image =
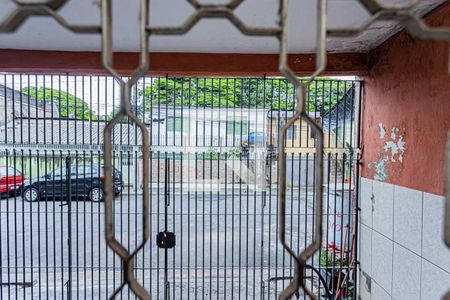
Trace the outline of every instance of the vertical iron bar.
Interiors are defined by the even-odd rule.
[[[184,252],[183,245],[183,228],[184,230],[183,221],[183,216],[184,212],[183,207],[183,186],[184,182],[183,177],[183,153],[181,150],[179,154],[180,156],[180,176],[179,180],[180,186],[180,224],[179,229],[181,234],[180,241],[180,264],[179,262],[180,270],[180,297],[183,297],[183,271],[184,267],[183,262],[183,256]],[[182,125],[184,121],[184,116],[182,113],[183,119]],[[174,175],[176,171],[174,168]],[[176,231],[176,229],[174,226],[174,231]],[[188,253],[189,253],[189,248],[187,249]],[[183,82],[184,84],[184,80],[183,78]],[[188,289],[188,293],[189,295],[189,291]],[[188,280],[189,282],[189,277]],[[174,296],[175,298],[175,293]]]
[[[212,282],[212,262],[213,264],[212,258],[213,254],[212,243],[213,221],[212,188],[212,180],[213,168],[212,168],[215,150],[211,147],[213,146],[212,140],[213,136],[213,120],[212,113],[213,99],[211,105],[211,130],[210,145],[211,153],[209,159],[209,197],[209,290],[210,300],[212,299],[212,293],[213,289]],[[214,96],[213,91],[211,91],[211,100]],[[212,83],[213,85],[213,79],[211,79]],[[205,210],[203,213],[205,214]]]
[[[160,172],[161,168],[160,159],[161,153],[159,150],[157,153],[157,164],[158,168],[157,177],[157,192],[158,190],[157,197],[158,201],[157,202],[157,227],[159,231],[160,225]],[[157,274],[156,278],[157,282],[157,295],[160,295],[160,280],[159,276],[160,264],[160,255],[158,250],[157,253]],[[158,107],[160,102],[159,100],[161,99],[158,99]],[[158,109],[158,115],[159,113],[159,107]],[[158,132],[158,136],[159,138],[159,134]],[[158,84],[160,84],[159,81]],[[159,127],[158,130],[159,132]]]
[[[38,256],[39,254],[38,263],[38,274],[39,282],[42,282],[42,278],[41,269],[42,268],[41,261],[41,256],[42,258],[41,251],[41,210],[39,205],[38,207],[38,213],[37,217],[38,221],[38,235],[37,233],[38,241]],[[36,151],[37,155],[37,173],[38,181],[39,183],[40,173],[40,155],[39,150]],[[42,295],[42,286],[43,285],[39,284],[39,295]],[[8,247],[8,254],[9,252],[9,245]],[[8,276],[9,274],[9,269],[8,271]],[[9,253],[8,256],[9,258]]]
[[[67,294],[68,300],[72,300],[72,227],[71,218],[72,220],[71,212],[72,214],[71,207],[71,158],[70,153],[66,158],[66,200],[68,203],[68,237],[67,241],[68,245],[68,275]]]
[[[67,267],[65,263],[65,258],[63,249],[66,249],[66,246],[69,246],[65,243],[66,241],[64,235],[64,228],[65,230],[64,221],[64,217],[65,213],[63,209],[61,207],[60,214],[60,223],[61,233],[60,238],[61,260],[61,291],[64,291],[65,285],[66,287],[65,274],[65,267]],[[60,202],[61,200],[60,208],[63,204],[63,197],[64,197],[63,193],[65,189],[65,185],[62,179],[64,178],[61,178],[61,179],[57,185],[58,185],[58,189],[61,193],[61,197]],[[62,150],[59,150],[58,161],[58,165],[61,169],[65,167],[65,163]],[[66,295],[62,292],[62,298],[64,299]],[[63,172],[59,172],[61,173],[61,177],[63,176]]]
[[[294,190],[294,155],[293,150],[290,154],[291,162],[291,173],[290,180],[291,184],[290,189],[290,206],[287,211],[290,211],[290,230],[291,228],[290,237],[290,244],[292,247],[293,243],[293,237],[294,233],[293,226],[293,218],[294,220],[293,209],[294,205],[293,203],[294,193],[293,188]],[[293,261],[292,258],[289,258],[289,277],[292,277],[292,265]],[[283,256],[283,267],[287,267],[284,261],[284,254]],[[300,237],[300,231],[298,234],[299,234]],[[285,276],[285,274],[282,275]]]
[[[246,253],[245,263],[246,275],[246,297],[248,300],[249,294],[248,296],[249,290],[248,284],[249,278],[249,222],[249,217],[250,213],[249,206],[249,182],[245,182],[246,194],[246,237],[245,235],[246,241],[246,247],[245,245]],[[248,105],[247,109],[250,109],[251,102],[250,93],[251,95],[250,86],[251,82],[249,78],[247,81],[248,83],[247,88],[248,86],[248,92],[247,97]],[[245,133],[246,135],[246,139],[249,147],[249,123],[248,112],[247,114],[247,122],[246,120],[247,128]],[[251,167],[250,166],[250,148],[247,155],[246,162],[247,168]],[[243,131],[243,118],[241,118],[241,134]],[[241,113],[243,116],[243,109],[241,109]],[[247,180],[249,173],[247,170]]]
[[[165,174],[164,197],[164,232],[167,233],[168,231],[168,209],[170,198],[169,186],[170,176],[170,161],[168,157],[166,152],[165,154]],[[170,285],[168,278],[168,248],[164,248],[164,253],[164,299],[167,300],[169,299]]]
[[[90,254],[91,268],[91,286],[94,287],[94,246],[92,242],[90,249],[91,256]],[[93,226],[94,222],[94,215],[93,204],[91,201],[89,206],[91,212],[90,217],[90,225],[91,223],[90,237],[93,242],[94,238],[94,230]],[[89,107],[93,107],[92,76],[89,76]],[[91,146],[93,143],[93,126],[92,118],[89,119],[89,142]],[[90,178],[92,181],[93,173],[93,159],[94,153],[91,149],[90,154],[91,158],[90,165],[91,172],[90,173]],[[94,294],[94,288],[92,288],[91,295],[93,298]],[[99,124],[97,121],[97,127]]]
[[[205,262],[205,240],[206,236],[205,227],[206,220],[205,215],[206,203],[205,188],[205,170],[206,158],[205,151],[203,151],[202,154],[202,209],[202,286],[204,290],[205,288],[205,271],[206,267]],[[203,108],[203,146],[205,146],[205,108]],[[204,100],[206,99],[206,97],[205,96]],[[205,101],[204,101],[204,105],[205,105]]]
[[[231,204],[232,208],[231,217],[232,230],[231,235],[231,293],[234,297],[234,283],[235,255],[234,257],[235,249],[235,195],[235,177],[234,172],[232,178]],[[233,114],[235,113],[236,101],[235,102],[236,96],[236,79],[233,79],[234,84],[233,99]],[[234,126],[233,129],[233,148],[235,145],[235,141]],[[234,157],[232,164],[234,170],[234,168],[236,159]],[[228,124],[228,119],[227,122]]]
[[[18,248],[18,241],[17,237],[18,233],[17,226],[17,198],[16,200],[17,195],[15,191],[17,184],[17,176],[16,178],[17,170],[16,151],[14,148],[13,153],[13,172],[14,196],[13,194],[14,202],[14,233],[16,238],[14,238],[15,266],[15,279],[18,283],[18,254],[17,256]],[[6,188],[8,200],[11,198],[9,190],[9,180],[7,180],[7,190]],[[15,104],[14,91],[13,94],[13,102],[12,104],[13,112],[15,112]],[[13,143],[16,144],[15,129],[13,132]],[[14,90],[15,88],[14,79],[16,75],[13,75],[12,85]],[[18,295],[18,287],[16,284],[15,290],[15,294]],[[9,168],[7,164],[7,173]],[[47,265],[48,268],[48,262]]]
[[[278,103],[277,128],[276,132],[279,133],[280,132],[281,124],[281,120],[282,116],[281,111],[281,96],[279,92],[277,97]],[[275,250],[275,277],[279,277],[278,273],[279,269],[278,260],[279,249],[278,246]],[[279,195],[280,191],[277,184],[276,189],[276,199],[279,199]],[[286,157],[285,153],[281,153],[279,147],[278,148],[278,155],[280,155],[286,159]],[[275,295],[278,291],[278,280],[276,280],[275,283]],[[275,206],[276,206],[276,210],[274,211],[279,211],[280,207],[278,201],[276,201]],[[279,224],[279,218],[277,213],[276,215],[275,224]],[[278,89],[281,90],[281,82],[279,78],[278,81]],[[277,139],[276,144],[279,145],[279,141],[280,137],[277,133]],[[275,240],[278,241],[279,239],[278,232],[277,230]],[[279,174],[279,169],[280,167],[278,164],[278,169],[277,174],[278,172]],[[276,175],[279,176],[278,174]]]
[[[308,218],[309,214],[310,214],[308,210],[309,192],[309,168],[310,162],[309,157],[310,153],[308,151],[306,154],[305,164],[306,168],[305,179],[305,206],[304,204],[305,210],[305,236],[303,246],[305,249],[308,243]],[[306,297],[306,295],[303,295],[304,300]],[[312,173],[314,174],[314,168]]]
[[[355,244],[355,258],[354,258],[356,262],[355,266],[355,270],[357,270],[358,258],[359,228],[358,223],[359,225],[360,203],[359,204],[360,196],[360,181],[361,177],[360,170],[360,160],[361,158],[359,153],[356,153],[355,166],[356,171],[355,178],[355,191],[356,195],[355,212],[355,237],[356,235]],[[359,90],[357,94],[359,99],[356,99],[358,107],[357,116],[355,112],[356,132],[356,148],[359,150],[361,147],[361,126],[362,108],[361,110],[362,102],[362,82],[358,82],[358,88]],[[358,276],[354,276],[354,286],[358,288]],[[356,291],[355,294],[356,297]]]
[[[2,240],[6,239],[6,243],[7,247],[6,251],[7,259],[7,279],[8,291],[8,295],[11,295],[11,269],[10,271],[11,265],[10,244],[10,237],[9,235],[11,231],[10,230],[9,212],[10,213],[9,201],[8,200],[6,207],[6,238]],[[5,109],[6,107],[7,96],[6,91],[6,79],[5,81]],[[10,165],[9,164],[9,155],[7,155],[6,158],[6,166]],[[6,167],[7,171],[8,173],[8,167],[7,169]],[[6,115],[5,118],[6,120]]]
[[[238,267],[239,275],[239,279],[238,283],[239,291],[239,299],[241,296],[241,284],[242,280],[241,276],[242,262],[242,183],[240,180],[239,185],[239,213],[238,211],[239,219],[239,247],[238,245],[239,253],[239,269]],[[241,91],[240,104],[240,108],[239,112],[242,112],[243,105],[244,99],[244,82],[242,78],[240,80]],[[239,178],[242,178],[242,167],[243,161],[242,154],[240,157]],[[242,114],[240,117],[240,136],[241,146],[243,141],[242,132]],[[236,124],[236,122],[235,121],[233,124],[234,128]]]
[[[22,270],[23,274],[22,281],[25,282],[26,280],[25,275],[28,268],[26,265],[26,251],[27,245],[25,235],[25,200],[24,202],[22,198],[21,204],[22,203],[21,207],[22,213],[21,211],[22,223],[22,258],[22,265],[23,269]],[[21,153],[21,170],[23,178],[22,178],[24,181],[26,174],[25,176],[24,155],[24,151],[22,148]],[[54,270],[56,274],[56,265],[55,261],[56,261],[55,256],[53,257],[54,261]],[[54,244],[55,246],[55,230],[53,233],[53,238]],[[56,287],[56,276],[54,279],[54,286]],[[0,261],[2,258],[1,253],[1,249],[0,252]],[[2,288],[0,288],[0,292],[2,295]],[[26,295],[24,292],[24,299],[26,299]],[[21,100],[21,106],[23,105],[22,101],[22,97]],[[2,281],[2,279],[0,279],[0,284]],[[0,232],[1,230],[1,224],[0,226]],[[21,88],[22,86],[22,81],[21,83]],[[22,76],[21,74],[21,78],[22,80]],[[1,241],[1,237],[0,235],[0,239]],[[56,228],[55,226],[52,227]],[[54,253],[56,253],[55,250]]]
[[[194,244],[195,242],[194,253],[195,275],[195,283],[194,287],[195,293],[195,299],[197,299],[198,279],[198,246],[197,248],[198,242],[198,191],[197,187],[198,171],[198,158],[197,156],[198,154],[196,149],[194,153],[195,163],[195,236],[194,234],[195,239]],[[198,90],[196,95],[197,99],[196,106],[198,105]],[[196,133],[197,131],[197,124],[198,122],[196,120]],[[196,145],[197,143],[197,134],[196,136]],[[198,84],[198,80],[197,78],[197,82]]]
[[[274,136],[274,128],[273,114],[274,110],[273,103],[274,105],[274,100],[272,96],[274,92],[274,78],[270,79],[271,85],[271,94],[269,106],[270,112],[269,128],[269,132],[270,144],[275,154],[279,153],[276,147],[278,144]],[[267,299],[270,299],[270,283],[272,263],[271,258],[272,257],[271,252],[271,244],[272,240],[271,238],[271,234],[269,234],[268,239],[268,269],[267,282],[268,286]],[[271,228],[272,224],[272,167],[270,164],[269,169],[269,200],[268,227]]]
[[[49,298],[49,259],[50,259],[48,250],[49,244],[48,237],[49,233],[47,231],[49,227],[48,220],[49,211],[48,213],[48,201],[45,201],[45,229],[46,227],[45,234],[45,252],[46,270],[45,268],[46,274],[46,297]],[[44,150],[44,157],[45,163],[44,170],[45,174],[48,174],[47,165],[48,158],[47,155],[47,150]],[[44,143],[46,143],[45,139],[46,139],[44,134]],[[44,121],[45,124],[45,119]],[[44,117],[45,118],[45,114]]]
[[[151,176],[150,177],[149,190],[150,200],[149,198],[150,209],[149,213],[151,217],[151,222],[150,224],[153,228],[153,223],[155,219],[154,217],[156,214],[156,220],[159,216],[152,211],[154,211],[153,202],[153,177],[154,179],[153,169],[154,153],[150,147],[150,157],[149,161],[150,165],[149,167]],[[149,246],[150,257],[149,255],[149,284],[151,288],[153,281],[153,263],[154,265],[153,256],[153,249],[158,249],[156,248],[152,248],[154,247],[151,243]],[[152,103],[150,99],[150,121],[151,123],[153,119],[152,114]],[[143,251],[144,255],[143,261],[145,262],[145,251]],[[153,132],[154,131],[150,130],[150,134],[152,137]],[[150,230],[150,234],[152,235],[152,233]],[[143,281],[143,284],[145,284],[145,281]],[[159,173],[159,168],[157,172]],[[159,230],[157,227],[157,231]],[[152,291],[155,289],[151,289]],[[153,82],[152,79],[151,82]]]
[[[172,174],[172,196],[173,194],[172,203],[172,227],[173,227],[172,231],[175,232],[176,230],[176,216],[175,209],[176,211],[175,197],[176,193],[175,192],[176,186],[175,188],[176,178],[175,179],[176,171],[175,167],[176,160],[175,153],[176,152],[172,151],[173,170]],[[173,266],[172,271],[173,271],[172,276],[172,291],[173,289],[172,296],[175,300],[176,298],[176,293],[175,289],[176,281],[176,247],[173,248],[172,261]],[[169,165],[169,172],[170,170],[170,163]]]
[[[253,257],[253,283],[252,281],[253,289],[253,297],[255,300],[256,294],[256,246],[257,242],[256,237],[257,207],[256,200],[258,194],[258,190],[260,185],[260,180],[261,174],[258,174],[257,167],[256,168],[257,163],[255,163],[261,159],[259,148],[255,153],[255,162],[254,166],[255,180],[253,196]],[[254,105],[252,106],[255,110],[256,114],[255,121],[255,131],[254,129],[255,137],[255,148],[260,146],[260,142],[258,138],[259,134],[258,113],[259,92],[258,79],[254,79],[255,87],[255,98],[256,100]],[[262,264],[260,267],[260,272],[262,272]],[[263,141],[264,139],[264,131],[263,133]],[[250,125],[248,130],[250,131]],[[260,165],[263,162],[259,162]]]
[[[227,241],[228,223],[227,221],[228,217],[228,186],[227,167],[228,159],[227,152],[225,152],[224,157],[224,171],[225,185],[224,200],[225,198],[224,205],[224,214],[225,212],[224,219],[224,274],[224,297],[226,300],[227,296],[227,275],[228,271],[227,258],[227,251],[228,245]],[[226,90],[228,94],[228,78],[227,80],[227,85]],[[233,222],[230,223],[233,224]],[[232,293],[231,296],[233,296]]]
[[[260,277],[259,279],[261,287],[263,284],[264,276],[264,248],[265,250],[264,237],[265,212],[267,189],[267,185],[266,183],[261,194],[263,205],[261,205],[261,216],[260,220],[261,224],[260,226],[261,230],[261,234],[260,236],[261,240],[260,245],[261,248],[260,253]],[[268,161],[268,153],[267,149],[269,140],[268,131],[265,125],[267,120],[266,103],[266,84],[267,80],[265,76],[262,80],[263,87],[262,96],[262,109],[265,113],[262,115],[263,121],[262,119],[263,127],[262,129],[263,133],[263,146],[266,147],[266,150],[264,158],[264,181],[266,180],[267,168],[268,166],[270,169],[270,164]],[[259,89],[261,79],[257,79],[257,89]],[[264,299],[264,290],[261,289],[261,299]]]
[[[343,143],[342,147],[345,148],[347,148],[347,141],[345,132],[346,130],[346,116],[347,98],[347,81],[344,81],[344,90],[342,98],[344,103],[343,104],[343,120],[342,139]],[[339,97],[336,104],[337,107],[339,107]]]

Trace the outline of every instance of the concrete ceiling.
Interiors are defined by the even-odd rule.
[[[272,38],[242,36],[227,20],[203,20],[187,34],[183,36],[161,37],[150,37],[150,48],[151,52],[199,52],[222,53],[278,53],[278,42]],[[100,51],[100,35],[75,35],[60,27],[50,17],[32,17],[14,34],[0,34],[0,48],[9,49]],[[288,44],[290,53],[307,53],[314,52],[316,27],[316,0],[291,0],[289,10]],[[113,0],[114,30],[114,51],[134,52],[138,50],[138,0]],[[334,52],[365,52],[377,46],[402,28],[398,24],[391,22],[378,22],[356,38],[334,38],[327,41],[328,50]],[[182,24],[194,10],[185,0],[152,0],[150,8],[151,26],[176,26]],[[370,17],[366,10],[355,0],[329,0],[328,9],[328,28],[348,26],[357,27]],[[278,0],[247,0],[236,9],[236,15],[248,25],[255,26],[270,26],[276,24]],[[70,0],[59,13],[69,22],[75,24],[100,24],[99,0]],[[416,9],[422,16],[446,0],[421,0]],[[15,6],[11,0],[0,0],[0,18],[3,19]],[[404,4],[409,0],[381,0],[382,4]],[[228,0],[205,0],[201,3],[224,3]],[[38,0],[27,1],[39,2]]]

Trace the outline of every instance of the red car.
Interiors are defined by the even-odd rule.
[[[16,170],[15,168],[7,166],[0,166],[0,196],[7,195],[16,194],[23,182],[24,177],[23,174]]]

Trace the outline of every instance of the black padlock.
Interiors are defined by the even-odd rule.
[[[173,232],[163,231],[165,232],[160,232],[158,233],[156,238],[157,242],[157,246],[160,248],[167,249],[173,248],[175,246],[176,242],[176,238],[174,233]]]

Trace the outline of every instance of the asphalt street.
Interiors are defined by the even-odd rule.
[[[151,238],[137,254],[134,261],[135,276],[146,288],[150,289],[155,299],[161,299],[167,286],[172,299],[184,299],[208,296],[215,299],[246,298],[272,298],[287,284],[292,273],[292,262],[278,240],[278,207],[276,190],[259,191],[243,190],[238,188],[199,192],[174,189],[169,197],[165,197],[163,189],[153,188],[150,201],[151,213]],[[75,299],[105,298],[121,285],[121,260],[106,245],[104,234],[104,204],[81,199],[69,201],[54,199],[32,203],[24,202],[19,196],[0,200],[1,282],[1,299],[17,298],[24,299],[64,299],[71,296]],[[123,194],[114,200],[114,220],[115,236],[131,253],[143,241],[142,218],[142,196],[137,194]],[[312,193],[298,191],[287,195],[286,239],[294,249],[300,250],[312,239],[313,211]],[[156,234],[166,230],[176,235],[176,245],[171,249],[161,249],[156,246]],[[317,257],[311,262],[318,265]],[[324,218],[337,218],[334,214]],[[128,287],[122,295],[128,295]]]

